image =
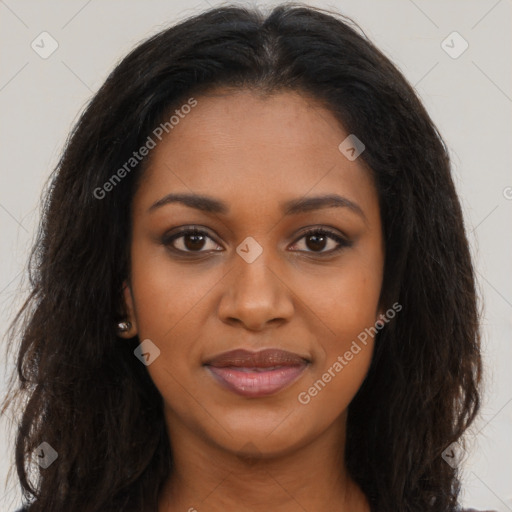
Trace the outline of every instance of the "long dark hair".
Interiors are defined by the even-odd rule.
[[[355,134],[367,147],[360,157],[373,176],[378,192],[386,247],[382,304],[401,303],[402,310],[378,335],[370,372],[349,407],[346,454],[347,469],[378,512],[454,511],[460,487],[458,472],[440,457],[446,446],[459,439],[478,413],[481,373],[479,318],[474,275],[461,210],[450,172],[449,155],[438,131],[413,90],[401,74],[352,21],[336,13],[296,4],[278,6],[266,15],[254,8],[217,7],[162,31],[139,45],[118,64],[84,111],[69,138],[45,196],[41,225],[29,264],[31,293],[10,330],[11,339],[20,338],[17,367],[4,409],[16,403],[21,413],[16,442],[16,467],[26,500],[33,502],[30,512],[129,511],[156,510],[158,494],[174,468],[163,415],[162,399],[143,365],[132,354],[140,340],[119,340],[114,325],[123,315],[121,285],[129,274],[130,206],[145,160],[124,176],[103,199],[96,194],[147,140],[148,136],[177,106],[218,86],[249,88],[265,93],[294,89],[322,101],[349,133]],[[44,440],[58,451],[58,462],[37,473],[33,482],[29,476],[34,450]]]

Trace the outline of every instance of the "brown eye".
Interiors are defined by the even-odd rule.
[[[189,228],[163,238],[162,243],[177,253],[206,253],[212,251],[221,251],[220,246],[210,237],[206,231],[195,228]],[[324,228],[322,229],[317,228],[305,232],[294,244],[292,248],[296,250],[299,240],[305,240],[306,250],[298,249],[299,252],[303,252],[321,255],[327,255],[335,253],[353,244],[339,235]],[[207,247],[210,240],[211,246]]]
[[[163,244],[170,247],[174,250],[182,252],[207,252],[207,250],[203,250],[207,244],[208,240],[212,240],[205,231],[196,229],[188,229],[179,232],[169,237],[165,237],[163,240]],[[213,247],[208,250],[216,250],[217,244],[213,243]]]
[[[311,230],[303,234],[299,240],[305,239],[307,243],[305,243],[307,250],[300,252],[308,252],[322,254],[331,254],[339,251],[346,247],[351,246],[350,242],[337,234],[325,229],[317,229]],[[323,250],[329,245],[329,240],[331,243],[331,247],[328,251]],[[294,247],[299,243],[295,242]]]

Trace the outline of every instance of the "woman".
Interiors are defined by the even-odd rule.
[[[458,510],[457,446],[479,410],[482,373],[474,273],[445,145],[414,91],[389,60],[342,16],[303,6],[277,6],[268,16],[239,6],[213,9],[165,30],[138,46],[115,68],[82,115],[67,144],[48,191],[40,232],[32,257],[32,294],[17,318],[22,342],[18,354],[18,388],[13,385],[10,402],[26,397],[17,438],[16,467],[30,511],[98,511],[335,510],[357,512]],[[33,481],[29,467],[38,469]]]

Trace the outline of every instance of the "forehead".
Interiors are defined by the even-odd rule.
[[[283,158],[291,158],[291,154],[309,159],[319,157],[311,152],[323,152],[330,146],[336,149],[339,143],[338,139],[345,133],[339,122],[334,118],[333,114],[316,100],[297,92],[280,92],[265,96],[255,91],[219,89],[195,99],[197,104],[172,130],[160,146],[163,151],[156,152],[156,157],[178,150],[181,145],[194,145],[194,154],[187,155],[190,159],[214,153],[233,158],[245,155],[262,156],[261,150],[271,151],[273,159],[281,154]]]
[[[309,191],[321,193],[342,192],[363,203],[375,199],[372,178],[360,160],[350,161],[337,149],[341,142],[349,135],[331,112],[314,99],[297,92],[280,92],[267,96],[251,91],[218,90],[196,97],[197,105],[181,116],[179,121],[151,152],[149,165],[138,193],[139,197],[158,200],[158,196],[172,191],[189,192],[229,197],[231,202],[235,200],[261,205],[263,198],[275,198],[276,194],[284,198],[305,196]]]

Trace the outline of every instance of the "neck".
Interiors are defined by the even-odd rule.
[[[193,511],[210,512],[269,510],[276,512],[295,512],[302,509],[311,512],[330,510],[338,512],[369,512],[368,502],[362,492],[346,471],[344,461],[345,427],[346,417],[341,417],[325,432],[299,447],[292,448],[286,453],[259,453],[255,446],[248,443],[242,453],[234,453],[197,435],[179,423],[178,418],[169,416],[170,435],[174,469],[162,492],[158,512]]]

